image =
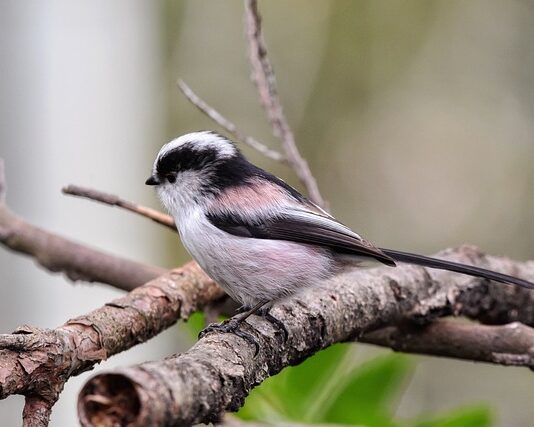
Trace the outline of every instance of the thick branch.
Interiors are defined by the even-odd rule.
[[[390,348],[398,351],[485,362],[510,366],[525,366],[534,370],[534,329],[520,323],[516,322],[500,326],[490,326],[450,320],[438,320],[424,326],[409,325],[405,327],[391,326],[363,335],[358,341]]]
[[[271,311],[285,326],[290,336],[285,342],[282,333],[265,320],[254,316],[242,328],[260,343],[260,353],[254,356],[254,346],[233,334],[210,334],[203,338],[186,353],[163,360],[115,370],[107,374],[98,375],[86,383],[80,395],[78,408],[81,422],[85,426],[96,425],[95,421],[121,425],[126,419],[118,407],[125,401],[137,402],[128,413],[127,419],[131,426],[151,425],[156,426],[189,425],[202,422],[217,421],[224,411],[235,411],[242,405],[248,392],[267,377],[280,371],[283,367],[299,363],[315,352],[336,342],[352,340],[366,333],[408,318],[424,324],[432,321],[435,317],[462,313],[461,300],[465,293],[488,294],[488,283],[483,280],[441,271],[430,272],[416,266],[402,266],[395,269],[379,268],[372,270],[358,270],[339,276],[326,287],[301,294],[297,300],[278,305]],[[470,247],[463,247],[459,250],[445,252],[445,257],[454,261],[471,263],[529,279],[534,276],[534,263],[516,263],[504,258],[486,257]]]
[[[235,137],[237,141],[248,145],[265,156],[275,161],[286,162],[285,156],[279,152],[270,148],[252,137],[246,135],[241,132],[234,123],[229,120],[199,97],[183,80],[178,80],[177,85],[187,99],[202,112],[220,126]]]
[[[0,335],[0,399],[13,394],[22,394],[28,396],[36,396],[52,405],[69,377],[90,369],[97,363],[115,354],[147,340],[173,324],[179,319],[187,319],[192,312],[200,309],[224,295],[223,291],[203,273],[196,263],[189,263],[182,268],[174,270],[167,275],[158,278],[122,297],[90,313],[70,320],[63,325],[53,330],[44,330],[25,326],[10,334]]]
[[[325,202],[321,195],[316,181],[307,163],[298,150],[293,133],[286,118],[277,92],[275,74],[269,59],[261,31],[261,19],[256,0],[245,0],[245,7],[246,33],[249,46],[249,58],[252,69],[252,79],[257,88],[261,103],[269,118],[274,133],[281,141],[288,161],[300,180],[307,189],[310,199],[319,205],[325,207]]]

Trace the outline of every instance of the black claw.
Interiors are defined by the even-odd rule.
[[[287,341],[289,335],[286,327],[283,322],[278,319],[271,314],[270,315],[270,311],[271,307],[267,307],[260,309],[259,314],[260,315],[272,324],[278,329],[281,331],[284,337],[284,342]]]
[[[239,329],[240,323],[234,319],[229,319],[219,324],[214,323],[209,325],[199,333],[199,340],[205,336],[210,333],[214,332],[225,333],[233,333],[253,345],[254,345],[255,349],[254,357],[258,354],[259,350],[259,344],[255,338],[255,337],[250,334]]]
[[[267,320],[274,325],[281,331],[282,331],[284,338],[285,343],[288,339],[289,334],[287,329],[284,323],[272,315],[268,312],[265,316],[266,321]]]
[[[255,347],[254,357],[256,357],[259,352],[259,344],[255,338],[255,337],[248,333],[237,329],[234,332],[235,334],[251,344]]]

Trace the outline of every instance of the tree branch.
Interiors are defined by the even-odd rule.
[[[159,224],[170,228],[176,231],[176,227],[172,217],[159,211],[128,201],[112,194],[89,188],[75,185],[68,185],[61,190],[65,194],[85,198],[103,203],[107,205],[119,207],[143,216]]]
[[[15,215],[5,206],[0,206],[0,242],[7,248],[34,257],[40,265],[53,272],[63,272],[70,279],[74,281],[81,280],[91,282],[98,282],[108,284],[123,290],[131,290],[154,278],[164,274],[167,270],[157,267],[133,261],[114,255],[93,249],[27,223]]]
[[[125,401],[136,402],[135,408],[127,412],[130,425],[172,426],[217,421],[224,411],[234,411],[241,407],[248,392],[267,377],[280,371],[283,367],[299,363],[317,351],[336,342],[352,340],[364,334],[407,318],[422,324],[428,323],[439,316],[462,313],[461,301],[465,293],[488,294],[489,285],[486,281],[442,271],[428,271],[420,267],[404,265],[394,269],[384,267],[371,270],[355,270],[339,276],[322,289],[315,289],[299,295],[298,299],[275,306],[272,312],[285,326],[290,336],[284,342],[283,334],[266,320],[254,316],[241,327],[260,343],[260,353],[254,356],[254,346],[233,334],[212,333],[199,340],[188,352],[163,360],[115,370],[94,377],[86,383],[79,396],[78,410],[82,426],[96,425],[95,420],[120,425],[125,424],[124,412],[117,408]],[[529,279],[534,276],[534,262],[517,263],[505,258],[487,257],[465,245],[457,251],[448,251],[440,255],[455,261],[471,263]]]
[[[38,398],[29,405],[41,405],[40,400],[52,407],[68,378],[90,369],[102,360],[147,340],[173,324],[179,319],[187,320],[191,313],[224,296],[224,292],[202,272],[196,263],[192,262],[150,282],[90,313],[70,320],[56,329],[48,330],[23,326],[11,334],[0,335],[0,399],[16,393]]]
[[[316,181],[307,163],[298,150],[293,133],[286,118],[277,92],[275,74],[269,59],[261,31],[261,19],[256,0],[245,0],[245,11],[246,33],[249,49],[249,59],[252,69],[252,79],[257,89],[261,103],[269,118],[275,136],[280,139],[289,163],[307,190],[310,199],[320,206],[325,206],[325,202],[321,195]]]
[[[499,326],[491,326],[448,320],[437,320],[429,324],[421,327],[412,324],[405,327],[394,326],[388,327],[363,335],[358,341],[390,348],[396,351],[430,355],[491,363],[509,366],[526,366],[534,371],[534,329],[517,322]]]
[[[203,113],[228,132],[234,136],[237,141],[248,145],[263,155],[273,160],[285,163],[288,161],[283,154],[270,148],[252,137],[246,135],[241,132],[234,123],[229,120],[199,97],[181,78],[177,83],[178,87],[187,99]]]
[[[49,422],[53,403],[46,400],[38,396],[26,396],[23,412],[23,427],[47,427]]]
[[[176,296],[173,291],[162,300],[159,291],[154,294],[143,292],[141,299],[155,297],[159,302],[139,303],[135,293],[126,297],[128,302],[114,302],[105,307],[79,319],[89,317],[88,321],[74,319],[56,330],[41,330],[24,327],[18,330],[16,334],[0,336],[0,374],[0,398],[18,392],[28,396],[25,413],[25,424],[30,425],[44,425],[53,404],[68,377],[92,366],[112,354],[126,349],[139,342],[157,334],[169,324],[152,325],[157,320],[150,313],[154,304],[161,304],[160,312],[170,312],[169,325],[182,316],[172,309]],[[451,313],[485,319],[485,321],[502,322],[519,319],[529,324],[534,324],[534,311],[527,308],[534,306],[524,302],[530,298],[534,303],[534,295],[521,289],[499,285],[481,288],[463,289],[445,308],[438,304],[434,309],[421,312],[414,311],[409,314],[413,318],[420,317],[425,323],[431,318]],[[136,312],[143,319],[136,330],[150,331],[136,339],[137,332],[132,333],[130,318],[108,332],[101,324],[93,323],[92,314],[97,313],[96,317],[103,316],[103,325],[113,325],[117,318],[107,310],[125,306],[135,307]],[[189,265],[184,268],[187,272],[180,286],[185,286],[189,283],[196,284],[199,289],[208,289],[203,304],[207,304],[224,294],[194,265]],[[77,268],[86,266],[85,259],[77,257],[78,251],[71,252],[68,241],[59,238],[57,245]],[[522,275],[523,271],[518,266],[511,268],[506,258],[499,264],[500,258],[492,257],[490,268],[511,270],[511,274]],[[91,199],[113,201],[114,197],[94,190],[83,189],[78,192]],[[141,215],[151,217],[151,210],[117,198],[121,203],[112,203],[120,207],[131,206],[139,207],[130,210]],[[485,262],[481,254],[463,248],[463,255],[468,257],[467,262]],[[431,333],[420,338],[420,348],[424,351],[435,338]],[[157,212],[156,218],[162,219],[162,223],[171,228],[172,220],[164,214]],[[136,273],[126,280],[131,286],[136,286],[130,281],[141,272],[134,266],[131,271]],[[55,236],[41,230],[46,240],[54,240]],[[192,298],[196,298],[193,287],[184,292]],[[111,276],[117,274],[115,263],[110,263]],[[7,209],[2,205],[0,218],[5,218]],[[111,350],[104,343],[112,342],[116,346]],[[398,293],[403,291],[391,282]],[[521,364],[528,365],[523,359],[519,359]],[[444,351],[445,357],[450,354]]]
[[[64,272],[69,279],[105,283],[123,290],[131,290],[167,272],[165,269],[133,261],[93,249],[37,227],[26,222],[13,213],[4,203],[0,203],[0,242],[8,249],[34,257],[39,264],[53,272]],[[2,163],[0,160],[0,201],[5,201],[6,184]]]

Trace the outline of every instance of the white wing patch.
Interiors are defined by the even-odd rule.
[[[320,228],[327,228],[353,237],[359,240],[363,240],[362,237],[343,224],[334,219],[334,218],[321,209],[321,210],[326,216],[318,214],[315,212],[297,208],[283,210],[285,214],[294,218],[310,224],[315,225]]]

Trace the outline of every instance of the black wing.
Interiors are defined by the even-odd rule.
[[[210,222],[218,228],[224,231],[237,236],[263,239],[284,240],[327,247],[337,252],[346,253],[373,258],[385,264],[395,266],[394,260],[379,249],[363,239],[347,227],[333,219],[332,217],[307,210],[294,208],[283,212],[275,216],[258,217],[253,221],[247,222],[238,216],[230,213],[211,213],[207,215]]]

